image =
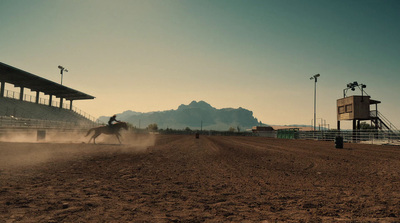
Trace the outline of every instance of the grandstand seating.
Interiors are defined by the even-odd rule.
[[[54,121],[72,123],[77,123],[85,125],[92,124],[94,122],[80,115],[73,111],[45,105],[8,98],[0,97],[0,116],[12,117],[19,118],[41,120]]]

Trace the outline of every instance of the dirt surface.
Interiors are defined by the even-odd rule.
[[[333,142],[276,139],[260,137],[228,137],[200,136],[199,140],[193,136],[158,136],[152,145],[114,145],[108,144],[92,145],[80,143],[14,143],[0,142],[0,222],[272,222],[400,222],[400,147],[356,144],[345,144],[343,149],[335,149]]]

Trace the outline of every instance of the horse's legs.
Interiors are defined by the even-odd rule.
[[[89,139],[88,144],[92,141],[93,138],[94,140],[94,135]]]
[[[100,135],[102,134],[100,133],[96,133],[94,136],[94,144],[96,144],[95,141],[96,138]]]
[[[95,141],[95,139],[102,133],[96,132],[95,133],[91,138],[89,141],[89,144],[92,138],[95,145],[96,144]]]
[[[120,140],[119,136],[122,136],[118,133],[115,134],[120,144],[122,144]]]

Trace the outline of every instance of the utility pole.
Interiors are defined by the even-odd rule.
[[[314,89],[314,126],[313,128],[315,132],[316,128],[316,90],[317,82],[317,78],[320,77],[320,74],[317,74],[313,76],[310,79],[310,80],[314,79],[315,80]]]

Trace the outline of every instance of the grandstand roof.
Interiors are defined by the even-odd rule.
[[[0,62],[0,81],[12,84],[17,87],[22,87],[31,89],[33,91],[38,91],[48,95],[53,95],[59,98],[64,98],[68,100],[73,100],[94,99],[95,97],[79,91],[69,88],[65,86],[46,79],[25,71],[19,69]]]

